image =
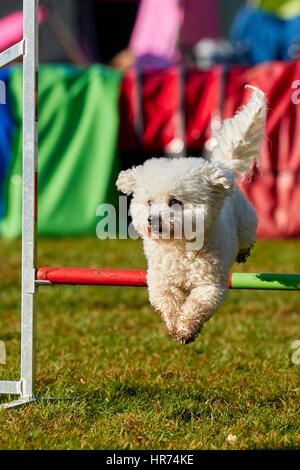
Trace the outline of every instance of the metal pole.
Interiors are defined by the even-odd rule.
[[[35,334],[36,326],[35,297],[36,238],[37,216],[37,155],[38,147],[37,114],[38,56],[38,0],[23,0],[25,53],[23,64],[23,185],[22,200],[22,293],[21,360],[21,398],[29,399],[35,396],[36,366],[35,362],[36,344]]]

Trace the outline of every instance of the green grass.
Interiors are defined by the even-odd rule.
[[[0,410],[0,449],[293,449],[300,448],[300,421],[299,416],[300,366],[292,363],[292,342],[300,338],[299,292],[283,292],[231,291],[228,299],[217,315],[208,323],[195,344],[181,345],[168,336],[160,319],[149,306],[146,289],[117,287],[57,287],[40,287],[38,298],[38,392],[40,396],[78,396],[75,402],[36,403],[20,409]],[[101,241],[89,238],[68,239],[41,239],[39,245],[39,265],[96,267],[146,267],[140,242],[126,241]],[[0,366],[0,379],[18,379],[20,312],[20,241],[11,243],[0,241],[0,268],[0,338],[7,344],[7,364]],[[259,242],[243,270],[260,272],[300,272],[300,241]],[[229,444],[226,439],[229,434],[237,435],[235,443]]]

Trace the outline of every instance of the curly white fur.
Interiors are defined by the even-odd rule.
[[[266,109],[265,96],[259,89],[252,87],[254,91],[250,102],[231,119],[226,120],[216,136],[217,144],[213,150],[209,161],[199,158],[154,158],[147,161],[142,165],[120,173],[117,182],[118,189],[127,194],[133,193],[131,205],[131,213],[134,226],[144,239],[144,249],[148,262],[148,285],[150,302],[160,312],[171,335],[183,343],[189,343],[195,339],[205,321],[214,315],[225,298],[228,290],[228,275],[234,260],[245,261],[256,239],[257,217],[254,209],[235,183],[236,171],[245,172],[252,158],[258,155],[260,142],[264,134]],[[158,213],[162,214],[162,225],[166,210],[174,199],[180,202],[184,208],[186,204],[204,205],[204,244],[201,250],[195,251],[186,249],[186,239],[172,239],[167,240],[153,237],[153,226],[149,225],[149,215],[154,204]]]

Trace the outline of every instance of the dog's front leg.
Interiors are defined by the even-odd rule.
[[[161,313],[167,328],[170,333],[174,336],[175,327],[180,313],[186,297],[182,290],[172,282],[168,282],[159,276],[157,277],[150,272],[148,272],[148,283],[149,299],[153,307]]]
[[[181,342],[186,343],[192,342],[200,331],[205,321],[207,321],[210,317],[214,315],[225,298],[227,293],[227,286],[205,284],[198,286],[193,288],[183,305],[176,324],[176,330],[173,336]]]

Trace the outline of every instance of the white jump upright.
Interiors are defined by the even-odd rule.
[[[23,56],[23,166],[22,189],[22,289],[21,312],[21,368],[20,381],[0,381],[0,394],[10,394],[19,395],[19,399],[1,405],[7,408],[21,405],[35,400],[35,387],[36,377],[35,364],[36,340],[35,336],[36,324],[35,299],[36,288],[35,283],[36,261],[37,196],[38,168],[37,164],[38,146],[38,14],[39,0],[23,0],[23,40],[0,54],[0,68]]]

